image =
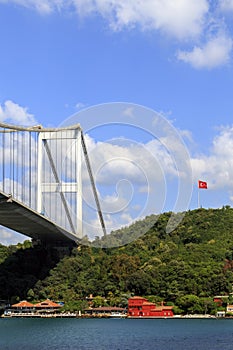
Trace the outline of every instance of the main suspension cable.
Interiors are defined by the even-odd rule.
[[[105,237],[107,235],[106,230],[105,224],[102,213],[98,196],[97,190],[95,184],[94,178],[92,172],[91,166],[87,150],[83,134],[82,130],[81,133],[81,141],[85,159],[87,168],[89,175],[93,192],[96,204],[99,217],[102,228]]]

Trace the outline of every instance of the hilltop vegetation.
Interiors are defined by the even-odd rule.
[[[16,299],[41,300],[47,298],[55,300],[64,300],[69,308],[86,307],[85,298],[90,294],[108,298],[111,305],[125,305],[129,295],[136,295],[147,296],[150,300],[157,301],[163,300],[175,304],[178,311],[193,312],[213,311],[215,306],[212,302],[213,295],[227,295],[232,292],[233,274],[233,209],[227,206],[220,209],[199,209],[187,212],[182,222],[174,231],[166,234],[166,226],[171,213],[162,214],[156,222],[153,215],[131,226],[112,233],[107,239],[113,242],[123,242],[129,238],[138,237],[131,243],[117,248],[107,249],[90,246],[80,246],[75,248],[67,255],[60,260],[41,248],[32,248],[31,243],[27,241],[22,245],[6,247],[0,245],[0,299]],[[103,245],[107,243],[97,238],[95,244]],[[145,227],[149,230],[145,235],[139,236]],[[100,297],[99,304],[104,303]]]

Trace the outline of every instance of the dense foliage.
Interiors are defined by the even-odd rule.
[[[227,206],[220,209],[199,209],[187,212],[183,220],[177,228],[170,233],[166,233],[166,225],[171,213],[162,214],[159,218],[153,215],[131,226],[112,233],[107,239],[119,244],[135,237],[133,242],[118,248],[107,249],[94,247],[91,245],[75,247],[68,255],[52,255],[51,250],[40,247],[31,247],[31,243],[27,241],[22,245],[6,247],[0,245],[0,299],[16,299],[41,300],[48,297],[54,300],[63,300],[70,309],[86,307],[85,298],[91,294],[106,298],[109,305],[119,305],[126,306],[128,295],[139,295],[147,297],[154,302],[164,300],[176,305],[176,312],[213,312],[215,306],[212,301],[214,295],[227,295],[232,292],[233,274],[233,209]],[[105,246],[105,241],[97,238],[95,244]],[[96,305],[106,303],[105,299],[95,299]],[[139,235],[146,227],[148,232],[142,236]]]

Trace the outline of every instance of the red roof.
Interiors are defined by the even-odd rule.
[[[141,299],[146,300],[144,297],[134,296],[128,299],[131,299],[129,300],[133,299],[138,300],[143,300]]]
[[[38,308],[56,308],[61,307],[61,305],[54,302],[48,299],[44,301],[36,304],[35,307]]]
[[[25,300],[24,300],[16,304],[13,304],[12,307],[14,308],[30,308],[34,307],[34,304],[31,303]]]
[[[156,306],[156,308],[152,310],[155,311],[155,310],[158,311],[166,311],[174,309],[173,308],[173,306]]]

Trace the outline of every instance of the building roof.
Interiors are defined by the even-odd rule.
[[[161,311],[172,310],[173,308],[173,306],[158,306],[154,309],[150,311]]]
[[[48,299],[46,299],[46,300],[36,304],[35,307],[38,308],[56,308],[61,307],[61,305],[52,301]]]
[[[10,307],[17,308],[30,308],[34,307],[34,304],[31,303],[25,300],[22,301],[16,304],[14,304]]]
[[[144,306],[147,305],[156,306],[155,303],[154,303],[147,301],[145,303],[144,301],[142,305]]]
[[[133,300],[131,299],[138,300],[143,300],[141,299],[146,300],[146,298],[137,296],[132,296],[134,297],[130,297],[129,300]]]

